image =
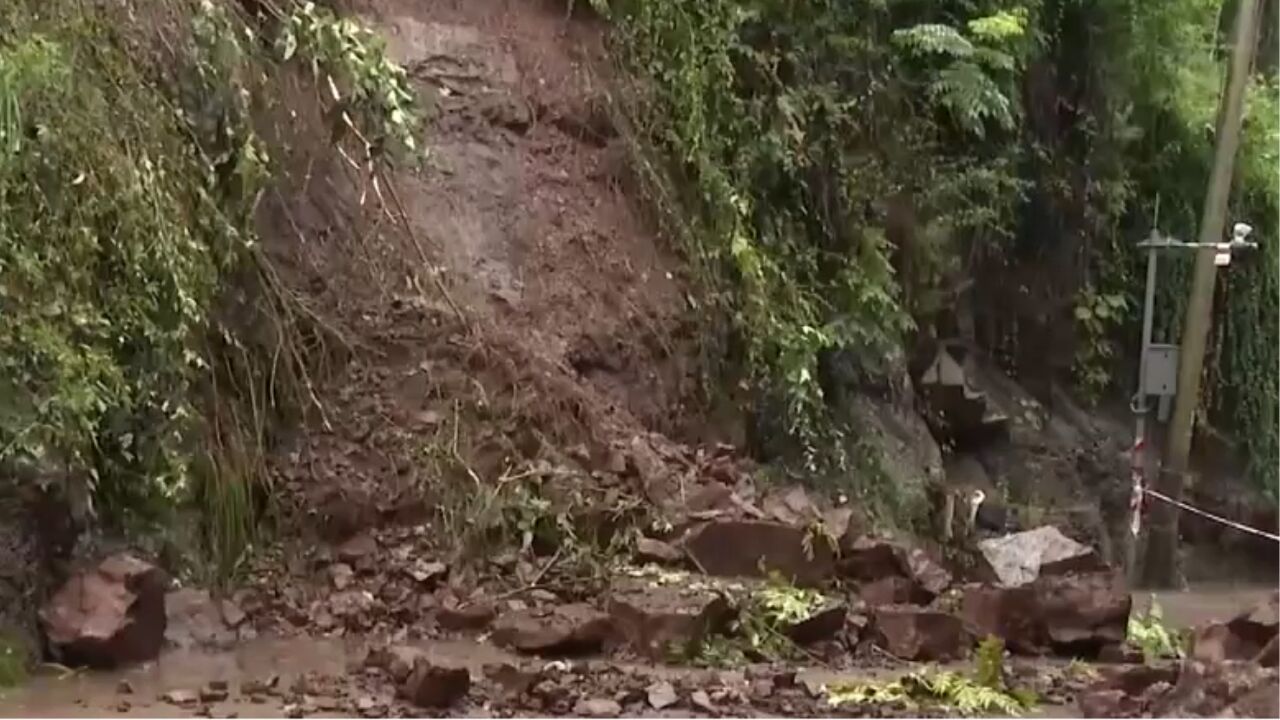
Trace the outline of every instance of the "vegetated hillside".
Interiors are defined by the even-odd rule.
[[[940,341],[953,338],[1002,362],[1038,397],[1012,386],[983,359],[965,363],[973,373],[991,373],[986,398],[1012,422],[1007,444],[965,444],[932,417],[932,432],[979,462],[979,484],[1026,506],[1095,507],[1073,522],[1100,540],[1123,512],[1123,492],[1096,511],[1096,495],[1114,495],[1124,434],[1069,408],[1051,389],[1073,362],[1085,387],[1125,363],[1120,338],[1134,316],[1125,234],[1145,222],[1143,201],[1176,164],[1185,183],[1164,194],[1162,216],[1198,204],[1201,143],[1195,113],[1168,100],[1185,80],[1172,61],[1096,84],[1115,69],[1214,37],[1202,8],[1169,4],[1170,16],[1201,23],[1127,29],[1144,43],[1105,40],[1086,19],[1124,25],[1111,11],[996,4],[989,8],[815,5],[763,2],[593,3],[598,12],[538,3],[368,1],[345,6],[387,37],[387,51],[361,26],[315,6],[170,2],[110,7],[18,2],[0,13],[0,107],[5,107],[0,307],[5,314],[2,434],[7,546],[19,547],[14,597],[108,534],[148,542],[173,569],[238,580],[249,566],[295,569],[260,555],[264,518],[305,539],[343,540],[364,529],[430,523],[420,549],[463,556],[570,536],[577,581],[590,588],[604,550],[633,541],[627,527],[663,527],[715,483],[750,490],[748,453],[773,464],[758,480],[789,474],[860,501],[880,523],[924,530],[926,485],[942,478],[943,452],[923,417],[918,378]],[[1244,384],[1274,382],[1232,371],[1234,359],[1275,345],[1236,318],[1225,325],[1218,399],[1264,418],[1276,395],[1232,396]],[[1274,189],[1250,160],[1247,202],[1275,210]],[[1161,123],[1141,122],[1114,105],[1130,96]],[[1245,270],[1250,297],[1266,297],[1266,272]],[[1232,318],[1263,317],[1275,307],[1232,303]],[[12,607],[16,626],[33,626],[31,595]],[[51,508],[33,528],[18,528],[30,507]],[[1184,140],[1126,134],[1140,124]],[[1272,135],[1251,124],[1253,148]]]

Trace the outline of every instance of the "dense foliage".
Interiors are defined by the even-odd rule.
[[[258,246],[255,228],[259,199],[272,184],[289,182],[255,128],[259,120],[278,120],[278,80],[299,75],[319,83],[332,127],[309,130],[341,145],[344,158],[363,173],[387,152],[414,148],[417,114],[404,71],[388,62],[370,31],[308,3],[289,4],[290,15],[251,19],[233,5],[190,0],[104,5],[31,1],[0,6],[0,476],[81,498],[89,515],[127,529],[150,523],[187,501],[200,504],[208,547],[224,571],[239,559],[254,531],[252,484],[257,479],[268,427],[282,409],[305,403],[311,388],[290,299]],[[274,121],[273,140],[282,145],[289,133]]]
[[[696,262],[731,341],[745,348],[746,373],[761,395],[786,398],[786,430],[806,448],[809,463],[841,461],[839,437],[848,433],[819,372],[825,356],[855,357],[861,374],[873,377],[897,366],[898,348],[923,348],[931,338],[955,336],[984,347],[1045,398],[1050,382],[1073,381],[1085,396],[1128,397],[1134,374],[1142,276],[1136,247],[1157,219],[1163,232],[1193,238],[1205,186],[1223,64],[1222,7],[1206,0],[979,0],[792,3],[781,0],[618,0],[593,4],[618,26],[625,67],[640,80],[637,136],[651,151],[650,175],[671,179],[654,193]],[[1248,218],[1257,226],[1262,255],[1235,268],[1222,289],[1206,407],[1247,445],[1258,479],[1275,487],[1277,414],[1276,217],[1277,207],[1275,62],[1253,89],[1232,218]],[[1186,269],[1179,266],[1166,275],[1159,327],[1178,329]]]

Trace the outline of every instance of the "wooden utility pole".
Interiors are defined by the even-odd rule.
[[[1183,498],[1196,411],[1199,401],[1204,356],[1210,327],[1216,272],[1214,243],[1224,242],[1225,224],[1235,158],[1240,140],[1244,99],[1257,43],[1257,23],[1262,0],[1239,0],[1234,29],[1234,45],[1225,89],[1219,111],[1215,155],[1203,210],[1198,241],[1202,246],[1196,254],[1192,288],[1186,312],[1180,350],[1175,403],[1168,431],[1166,459],[1155,486],[1162,494],[1179,501]],[[1171,587],[1177,580],[1178,509],[1161,500],[1152,505],[1143,577],[1146,585],[1153,587]]]

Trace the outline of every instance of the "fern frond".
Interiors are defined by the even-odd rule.
[[[986,121],[991,120],[1004,129],[1013,128],[1014,120],[1010,101],[991,78],[972,62],[958,61],[942,71],[928,89],[932,100],[948,110],[963,129],[979,137],[985,136]]]
[[[920,24],[909,28],[895,30],[892,35],[892,41],[900,47],[916,55],[941,55],[952,58],[968,58],[974,54],[975,49],[972,43],[961,35],[956,28],[941,24]]]

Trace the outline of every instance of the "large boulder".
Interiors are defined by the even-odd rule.
[[[992,635],[1003,639],[1007,648],[1014,652],[1029,654],[1039,654],[1047,648],[1047,640],[1034,589],[1030,587],[1001,587],[985,585],[971,585],[964,588],[961,603],[961,617],[980,638]]]
[[[530,610],[508,613],[494,622],[492,638],[495,643],[521,652],[542,655],[572,655],[587,654],[598,651],[613,636],[613,627],[609,616],[586,604],[576,603],[560,606],[549,612]]]
[[[879,644],[892,654],[902,659],[928,661],[936,661],[960,658],[967,654],[972,640],[959,618],[946,613],[913,606],[882,606],[874,611],[874,626]]]
[[[1044,526],[1035,529],[981,541],[978,546],[982,561],[980,569],[986,580],[1013,587],[1028,584],[1043,576],[1058,575],[1076,572],[1102,570],[1104,565],[1092,549],[1065,536],[1055,526]]]
[[[811,536],[807,529],[773,522],[737,520],[713,520],[693,529],[682,540],[682,546],[700,569],[713,576],[760,576],[765,573],[777,572],[790,581],[802,585],[816,585],[831,575],[834,568],[834,551],[821,536]]]
[[[730,618],[731,608],[724,596],[706,583],[689,582],[667,585],[647,578],[620,578],[615,581],[606,608],[619,637],[639,653],[656,660],[664,658],[670,650],[694,647],[708,634],[721,630]]]
[[[1125,641],[1132,600],[1122,574],[1114,570],[1061,576],[1040,577],[1032,586],[1036,597],[1036,606],[1049,643],[1056,652],[1081,656],[1095,656],[1105,647],[1119,645]]]
[[[154,659],[162,648],[167,624],[165,602],[168,579],[160,569],[127,553],[120,553],[106,558],[95,567],[75,573],[50,599],[40,611],[40,619],[51,651],[65,664],[107,668]]]

